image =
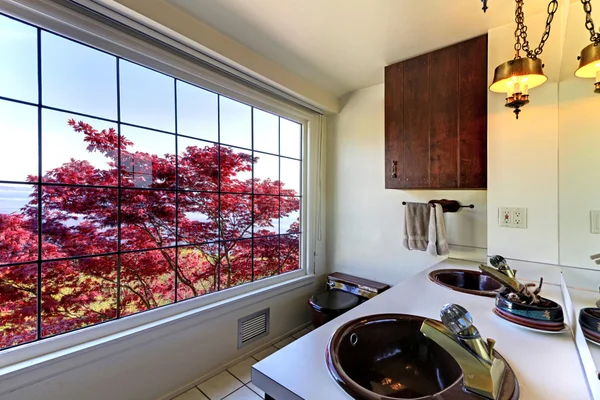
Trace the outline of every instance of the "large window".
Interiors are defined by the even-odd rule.
[[[303,125],[28,24],[0,14],[0,232],[0,350],[269,277],[300,269]]]

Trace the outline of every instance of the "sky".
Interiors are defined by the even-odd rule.
[[[281,176],[279,176],[278,157],[258,152],[262,151],[297,158],[301,158],[301,125],[208,91],[157,72],[47,32],[41,33],[42,86],[42,105],[71,111],[66,112],[44,109],[42,113],[42,170],[46,171],[61,165],[70,159],[87,160],[98,168],[106,168],[107,158],[97,153],[87,152],[85,144],[66,123],[71,118],[89,123],[98,130],[118,127],[116,123],[74,115],[72,111],[117,121],[117,97],[120,89],[121,122],[174,133],[177,126],[178,133],[200,139],[217,142],[219,131],[219,106],[221,143],[251,149],[254,123],[254,156],[260,158],[254,167],[255,178],[281,180],[286,187],[300,192],[301,161],[281,158]],[[0,96],[32,103],[38,103],[37,32],[35,28],[0,15]],[[24,182],[28,175],[38,175],[38,107],[0,99],[0,180]],[[122,125],[121,133],[135,143],[134,151],[142,151],[162,155],[175,153],[175,136],[146,129]],[[17,212],[29,199],[32,186],[0,184],[0,213]],[[212,145],[208,142],[179,137],[179,147]],[[285,232],[298,215],[293,215],[281,220],[281,232]],[[245,173],[239,179],[250,179],[250,173]],[[117,62],[121,78],[117,82]],[[175,98],[177,98],[177,117],[175,110]]]

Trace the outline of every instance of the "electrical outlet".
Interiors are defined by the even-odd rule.
[[[511,210],[510,208],[502,207],[504,208],[499,208],[499,226],[502,227],[512,227],[512,215]]]
[[[527,227],[527,209],[525,208],[516,208],[512,209],[512,222],[514,226],[514,227],[524,229],[528,228]]]
[[[499,210],[499,226],[502,227],[516,228],[527,229],[527,208],[501,207]]]

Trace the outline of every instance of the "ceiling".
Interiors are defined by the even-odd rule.
[[[338,96],[365,87],[382,83],[384,66],[485,33],[491,28],[514,22],[514,2],[510,0],[488,0],[489,9],[485,15],[478,0],[222,0],[164,0],[258,53]],[[530,0],[525,3],[525,16],[545,12],[549,0]],[[536,32],[534,41],[538,41]]]

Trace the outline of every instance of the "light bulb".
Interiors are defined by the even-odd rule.
[[[596,83],[600,82],[600,63],[596,65]]]
[[[528,84],[526,83],[525,82],[522,86],[522,94],[524,95],[528,95]]]
[[[518,82],[514,84],[514,93],[521,93],[520,85]]]

